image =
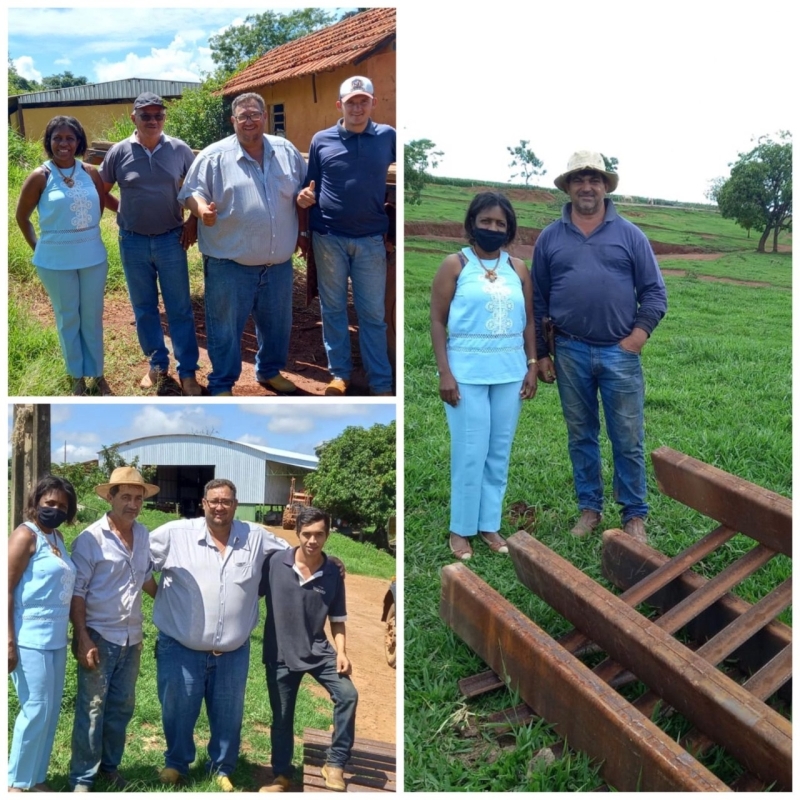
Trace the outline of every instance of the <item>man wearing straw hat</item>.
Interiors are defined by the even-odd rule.
[[[145,500],[159,492],[159,488],[144,481],[140,473],[132,467],[120,467],[113,471],[109,481],[96,487],[96,494],[111,504],[111,510],[77,536],[72,546],[72,555],[77,571],[71,614],[74,631],[73,651],[78,661],[78,681],[69,780],[74,792],[89,792],[97,778],[107,787],[122,789],[127,783],[118,770],[124,750],[126,730],[134,711],[136,680],[138,676],[143,637],[141,600],[143,583],[151,577],[149,534],[145,526],[136,521]]]
[[[618,215],[612,201],[606,195],[617,188],[618,174],[606,170],[603,157],[599,152],[581,151],[572,154],[566,171],[554,180],[555,185],[570,196],[560,219],[550,224],[537,239],[533,259],[534,300],[539,378],[548,384],[556,380],[566,425],[575,487],[581,516],[570,532],[580,538],[596,528],[601,523],[604,497],[599,439],[599,392],[612,448],[614,471],[613,488],[625,532],[639,540],[646,541],[645,519],[647,515],[644,445],[644,383],[640,355],[647,340],[667,310],[666,289],[651,246],[641,230]],[[549,317],[555,329],[554,337],[544,337],[543,320]],[[557,351],[554,363],[550,346]]]

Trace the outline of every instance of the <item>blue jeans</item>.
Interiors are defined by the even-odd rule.
[[[102,376],[104,367],[103,342],[103,316],[104,292],[108,267],[107,261],[94,266],[71,270],[58,270],[37,267],[37,272],[47,292],[53,307],[57,331],[68,374],[74,378]]]
[[[245,266],[231,260],[204,256],[206,323],[209,355],[213,369],[207,380],[211,396],[231,390],[241,374],[241,340],[248,317],[252,314],[255,324],[258,346],[255,368],[257,380],[264,381],[274,377],[286,366],[292,323],[292,303],[293,271],[291,259],[283,263],[267,266]]]
[[[312,240],[317,268],[318,285],[323,327],[323,340],[328,357],[329,371],[334,377],[349,381],[352,371],[352,362],[347,305],[348,278],[350,279],[359,328],[359,347],[370,387],[375,393],[392,391],[392,372],[388,357],[385,316],[385,292],[387,257],[382,235],[353,238],[315,233]]]
[[[20,712],[16,718],[9,755],[8,776],[8,787],[27,789],[37,784],[45,782],[59,716],[65,677],[67,653],[67,647],[53,650],[41,650],[17,646],[19,662],[11,677],[20,702]]]
[[[131,645],[116,645],[104,639],[95,631],[89,629],[89,635],[98,648],[100,663],[95,669],[89,670],[78,664],[77,691],[73,729],[69,782],[73,789],[77,784],[92,785],[99,770],[108,773],[118,769],[124,752],[127,726],[133,716],[135,704],[135,686],[139,672],[142,643]]]
[[[599,347],[559,335],[556,340],[557,385],[568,432],[569,449],[579,509],[601,512],[603,508],[603,487],[599,435],[600,428],[598,394],[602,402],[608,436],[611,442],[614,468],[613,485],[614,498],[621,505],[623,524],[634,517],[645,517],[648,513],[644,448],[644,380],[639,355],[624,350],[618,345]]]
[[[166,372],[169,367],[169,354],[166,347],[158,308],[159,296],[159,284],[165,307],[179,378],[194,376],[198,366],[199,353],[197,344],[189,282],[187,256],[180,242],[182,228],[178,227],[161,235],[148,236],[121,229],[119,233],[120,254],[135,318],[138,338],[143,352],[149,359],[151,368]]]
[[[478,531],[499,532],[502,515],[502,504],[507,484],[511,449],[522,404],[520,393],[522,380],[510,383],[487,385],[459,384],[460,399],[457,406],[445,405],[451,440],[451,508],[450,531],[465,537],[476,535]]]
[[[185,775],[196,757],[194,730],[204,699],[210,728],[210,738],[207,749],[210,761],[207,768],[211,774],[229,775],[234,771],[238,757],[244,706],[245,688],[249,664],[250,640],[236,650],[216,656],[209,652],[192,650],[159,631],[156,648],[157,688],[162,710],[162,722],[166,740],[165,766]]]
[[[332,766],[344,768],[349,759],[355,739],[355,719],[358,697],[358,693],[350,678],[337,673],[335,657],[326,661],[320,666],[307,671],[291,671],[284,663],[271,663],[266,665],[266,677],[272,715],[271,738],[271,764],[275,775],[292,776],[294,769],[292,763],[294,744],[294,717],[297,695],[303,676],[309,674],[328,691],[334,704],[333,715],[333,733],[331,746],[328,751],[326,762]]]

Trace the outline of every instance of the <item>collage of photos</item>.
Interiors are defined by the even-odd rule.
[[[794,117],[785,84],[766,75],[791,75],[791,24],[757,38],[747,17],[711,4],[644,10],[626,2],[451,10],[397,1],[391,7],[8,7],[7,372],[8,792],[357,792],[406,793],[792,791],[792,184]],[[771,13],[789,19],[788,0],[778,0]]]

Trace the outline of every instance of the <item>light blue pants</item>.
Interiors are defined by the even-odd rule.
[[[65,677],[67,653],[67,647],[53,650],[39,650],[17,646],[20,661],[11,676],[18,696],[21,708],[15,722],[12,742],[9,755],[8,787],[27,789],[37,784],[45,782],[59,716]]]
[[[522,403],[520,396],[522,380],[510,383],[487,385],[459,384],[460,400],[456,407],[445,404],[451,439],[451,508],[450,531],[462,536],[475,536],[478,531],[498,532],[501,524],[502,505],[507,483],[511,448]]]
[[[104,293],[108,265],[105,261],[100,265],[69,270],[49,269],[37,267],[37,273],[49,296],[54,312],[57,331],[68,374],[74,378],[103,376],[103,311]]]

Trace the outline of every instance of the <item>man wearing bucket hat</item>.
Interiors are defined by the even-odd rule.
[[[644,449],[644,384],[640,355],[649,336],[667,311],[666,289],[651,246],[642,231],[619,215],[607,194],[617,189],[618,175],[607,170],[601,153],[580,150],[570,157],[566,170],[553,183],[571,199],[564,205],[561,218],[544,229],[536,241],[533,258],[534,300],[539,378],[547,383],[556,381],[566,424],[575,487],[581,516],[570,532],[580,538],[595,529],[602,520],[603,490],[599,437],[599,395],[602,403],[614,464],[613,494],[621,509],[624,532],[646,542],[645,519],[648,513]],[[555,362],[549,355],[543,322],[548,317],[554,327]]]
[[[387,264],[385,237],[389,228],[389,219],[384,209],[388,166],[396,160],[396,131],[392,126],[372,122],[371,114],[375,104],[373,84],[367,77],[355,76],[342,83],[336,105],[343,115],[336,125],[315,134],[310,145],[305,188],[298,194],[297,202],[300,209],[309,209],[308,219],[317,275],[325,347],[332,379],[325,391],[325,395],[343,395],[349,386],[352,369],[352,361],[347,307],[348,278],[351,284],[359,325],[359,345],[371,392],[376,395],[392,395],[392,372],[388,354],[385,318],[385,291]],[[301,230],[301,237],[310,232]]]
[[[127,726],[133,714],[143,637],[141,600],[143,583],[152,576],[148,529],[136,521],[145,500],[159,492],[159,487],[145,482],[140,473],[131,466],[114,469],[108,482],[96,486],[97,495],[111,504],[111,510],[77,536],[71,547],[77,573],[70,614],[74,629],[73,651],[78,661],[78,679],[69,780],[74,791],[89,791],[97,778],[112,788],[122,789],[127,783],[118,770],[123,753]]]

